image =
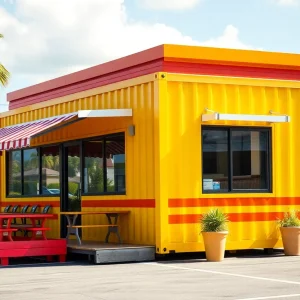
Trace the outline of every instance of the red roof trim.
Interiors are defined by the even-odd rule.
[[[92,79],[93,78],[98,77],[116,72],[152,61],[164,57],[164,49],[163,45],[146,50],[118,59],[105,63],[80,71],[57,78],[35,85],[22,89],[16,91],[8,94],[8,101],[13,101],[22,98],[30,96],[34,94],[42,93],[47,90],[52,90],[60,88],[65,86],[70,85]]]
[[[42,93],[35,94],[15,100],[11,100],[9,104],[9,110],[14,109],[41,102],[60,97],[103,86],[114,83],[133,78],[157,72],[161,71],[163,67],[163,61],[164,60],[160,59],[137,66],[116,72],[94,78],[81,82],[79,82],[52,90],[47,89]]]
[[[158,72],[165,72],[185,74],[244,77],[253,78],[259,78],[285,80],[300,80],[300,70],[296,70],[289,67],[278,66],[266,67],[257,66],[233,65],[216,64],[212,62],[200,61],[191,62],[191,61],[176,61],[169,57],[164,57],[164,46],[163,45],[147,50],[84,70],[58,78],[14,92],[8,94],[9,110],[14,109],[80,92],[137,77]]]

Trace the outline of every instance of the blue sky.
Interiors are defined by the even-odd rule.
[[[6,93],[14,90],[91,66],[163,43],[202,45],[210,46],[300,53],[300,40],[297,35],[300,27],[300,0],[155,0],[0,0],[0,32],[5,35],[5,39],[0,42],[0,60],[11,72],[12,76],[8,87],[0,90],[0,111],[7,110],[6,99]]]
[[[162,22],[175,27],[183,33],[192,36],[195,40],[204,41],[214,37],[220,36],[227,25],[231,24],[239,29],[240,35],[240,39],[246,44],[272,51],[295,52],[300,53],[300,40],[296,38],[299,33],[300,25],[300,5],[284,5],[277,5],[276,1],[268,0],[205,0],[201,1],[191,10],[167,11],[150,11],[142,7],[138,3],[138,1],[128,1],[128,8],[130,16],[135,19],[141,19],[153,22]]]

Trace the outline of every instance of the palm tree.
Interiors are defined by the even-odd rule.
[[[0,63],[0,84],[4,86],[7,84],[9,77],[10,74],[9,73],[5,67]],[[4,37],[2,36],[4,35],[0,34],[0,39]]]

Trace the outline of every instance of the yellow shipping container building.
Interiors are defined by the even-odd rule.
[[[1,185],[1,210],[8,206],[38,205],[41,209],[46,205],[51,205],[53,214],[68,210],[95,211],[105,210],[130,211],[128,215],[120,217],[121,234],[124,242],[139,245],[154,245],[157,253],[205,251],[199,224],[201,214],[216,207],[227,213],[230,221],[226,250],[282,247],[276,220],[285,212],[300,205],[300,187],[297,183],[300,179],[297,169],[300,164],[296,134],[300,128],[297,114],[300,109],[300,55],[292,54],[171,45],[162,45],[136,54],[55,79],[8,94],[9,111],[0,115]],[[55,238],[65,235],[66,223],[58,217],[49,221],[49,236]],[[82,235],[84,240],[99,241],[105,238],[106,230],[99,228],[83,228]],[[93,224],[100,215],[82,216],[81,224]]]

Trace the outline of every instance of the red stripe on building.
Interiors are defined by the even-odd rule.
[[[285,69],[275,68],[256,67],[242,66],[220,65],[214,64],[192,63],[184,62],[164,61],[163,71],[171,73],[193,74],[198,75],[225,76],[236,77],[259,78],[271,79],[286,80],[300,80],[300,70]]]
[[[281,205],[300,205],[300,197],[269,197],[271,198],[264,197],[259,198],[196,198],[174,199],[169,199],[168,204],[169,208],[192,207],[224,207],[229,206],[227,207],[234,206],[258,206]]]
[[[127,199],[125,200],[83,200],[82,203],[82,207],[85,208],[93,207],[96,208],[148,208],[155,208],[155,200],[153,199]]]
[[[258,212],[254,213],[228,213],[229,221],[232,222],[248,222],[269,221],[274,221],[274,223],[277,219],[282,218],[284,213],[280,212]],[[169,220],[169,224],[191,224],[198,223],[200,222],[201,214],[186,214],[178,215],[180,214],[176,215],[169,215],[168,222]]]

